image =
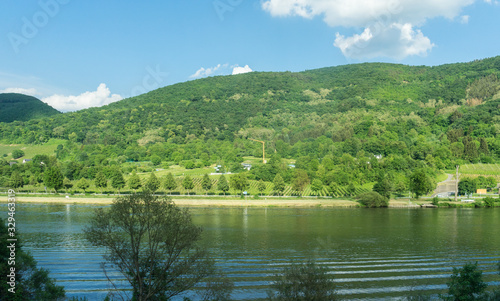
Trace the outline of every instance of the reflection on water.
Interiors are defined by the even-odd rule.
[[[500,210],[484,209],[412,209],[293,209],[271,208],[211,208],[191,210],[194,222],[204,228],[204,244],[209,248],[221,268],[230,275],[235,282],[234,299],[241,300],[265,298],[268,285],[274,274],[293,261],[301,261],[311,257],[327,268],[338,284],[339,291],[346,299],[385,300],[406,295],[411,291],[442,292],[453,267],[458,267],[469,261],[478,261],[487,281],[497,285],[496,264],[500,258],[500,238],[496,232],[500,227]],[[25,249],[30,250],[41,266],[49,269],[60,285],[64,285],[68,296],[86,296],[91,300],[102,300],[110,287],[100,267],[103,250],[89,245],[83,238],[82,232],[97,205],[59,205],[25,204],[19,203],[16,212],[18,229],[21,233]],[[112,278],[120,279],[120,275],[116,274]]]

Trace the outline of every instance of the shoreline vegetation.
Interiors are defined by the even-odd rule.
[[[298,208],[364,208],[360,203],[354,200],[344,199],[292,197],[270,197],[264,196],[257,198],[250,196],[243,198],[235,196],[229,196],[225,197],[219,196],[166,196],[171,198],[176,205],[184,207],[261,207]],[[114,199],[124,195],[112,195],[108,196],[94,195],[38,195],[34,196],[26,195],[16,195],[17,203],[84,204],[107,205],[112,204]],[[475,207],[473,203],[453,202],[442,202],[437,206],[433,205],[432,199],[409,200],[404,199],[390,199],[388,208],[433,208],[440,207],[444,208],[455,207]],[[0,195],[0,204],[7,203],[7,195]]]

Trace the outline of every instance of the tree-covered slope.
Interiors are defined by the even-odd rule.
[[[435,176],[437,170],[452,169],[458,164],[500,162],[500,57],[477,61],[431,67],[373,63],[349,65],[299,72],[254,72],[240,75],[211,77],[168,86],[102,107],[26,121],[0,123],[0,143],[42,143],[52,138],[67,140],[57,147],[54,158],[42,158],[61,168],[62,174],[70,180],[94,179],[99,171],[109,177],[119,169],[128,173],[133,170],[146,171],[137,161],[149,161],[150,166],[167,168],[171,165],[181,165],[187,169],[220,164],[225,170],[240,171],[244,156],[262,157],[262,146],[249,138],[265,141],[266,156],[270,164],[254,164],[249,174],[252,179],[270,182],[279,174],[288,185],[301,187],[309,181],[326,185],[333,191],[354,191],[366,183],[388,179],[398,193],[407,192],[414,171]],[[0,160],[0,183],[9,181],[13,170],[5,160]],[[27,171],[22,174],[26,182],[40,182],[41,176],[33,176]],[[295,168],[288,168],[279,158],[295,163]]]
[[[284,156],[295,156],[298,152],[289,150],[304,142],[324,137],[348,149],[350,144],[355,144],[349,152],[354,156],[359,148],[371,153],[409,153],[421,159],[433,148],[424,148],[446,137],[454,144],[469,136],[478,144],[480,136],[490,142],[490,149],[500,149],[497,139],[500,127],[498,118],[500,57],[475,61],[431,67],[376,63],[367,63],[325,68],[295,73],[289,72],[254,72],[240,75],[211,77],[168,86],[100,108],[94,108],[16,124],[0,124],[1,140],[12,143],[41,142],[50,138],[61,138],[84,144],[113,145],[123,153],[126,148],[145,147],[154,142],[167,142],[177,145],[184,145],[194,141],[229,141],[249,137],[265,140]],[[463,146],[455,146],[457,152],[463,152]]]
[[[0,122],[12,122],[17,120],[20,121],[27,121],[31,119],[46,117],[61,113],[60,112],[38,99],[34,97],[22,94],[14,93],[2,93],[0,96]]]

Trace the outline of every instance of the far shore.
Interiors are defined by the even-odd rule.
[[[351,200],[324,198],[295,198],[263,197],[256,199],[252,197],[248,197],[244,199],[235,197],[180,197],[172,196],[172,199],[175,204],[185,207],[282,207],[287,208],[291,207],[302,208],[353,208],[360,207],[359,203]],[[60,196],[48,195],[36,196],[16,195],[16,203],[33,203],[68,204],[85,204],[110,205],[117,196],[102,197],[96,196],[91,197],[87,196]],[[390,200],[389,207],[396,208],[412,208],[416,207],[420,208],[420,205],[429,202],[419,201],[418,203],[410,202],[406,199]],[[5,194],[0,197],[0,203],[7,203],[8,198]]]

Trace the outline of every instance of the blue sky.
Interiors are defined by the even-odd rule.
[[[102,105],[164,86],[203,77],[253,71],[298,71],[353,63],[381,61],[414,65],[436,65],[492,57],[500,54],[500,2],[495,0],[377,0],[277,0],[141,1],[50,0],[28,1],[3,0],[0,4],[0,92],[19,92],[34,95],[62,111],[72,111],[92,106]]]

